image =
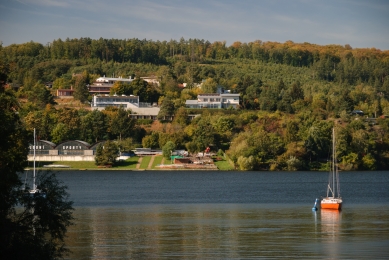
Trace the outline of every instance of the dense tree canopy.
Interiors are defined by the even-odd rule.
[[[389,156],[388,132],[386,128],[389,112],[389,52],[375,49],[354,49],[350,46],[332,45],[323,46],[307,43],[296,43],[289,41],[284,43],[255,41],[247,43],[237,42],[228,47],[225,42],[211,42],[197,39],[162,41],[131,39],[58,39],[47,45],[31,42],[3,47],[0,51],[0,77],[14,88],[21,105],[19,114],[29,130],[36,128],[40,137],[57,143],[71,138],[92,143],[100,141],[131,138],[131,145],[162,149],[169,140],[181,149],[185,148],[194,153],[203,151],[208,146],[216,151],[220,148],[226,151],[238,169],[288,169],[296,170],[325,168],[328,151],[328,130],[333,127],[337,128],[340,164],[343,169],[386,169]],[[143,120],[131,121],[124,111],[108,108],[103,111],[62,107],[55,104],[45,83],[50,80],[56,89],[74,87],[76,98],[84,102],[91,97],[87,95],[85,87],[97,77],[104,75],[136,77],[130,84],[116,83],[111,90],[111,94],[139,95],[141,102],[156,103],[160,106],[159,123]],[[205,92],[214,92],[217,88],[234,93],[240,93],[240,104],[238,110],[185,109],[185,101]],[[140,78],[154,75],[160,80],[160,85],[148,83]],[[364,110],[365,117],[351,115],[352,110]],[[173,116],[173,122],[162,121]],[[374,120],[366,120],[366,115]]]

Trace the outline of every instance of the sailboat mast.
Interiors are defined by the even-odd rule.
[[[336,193],[335,195],[336,189],[335,185],[336,165],[336,159],[335,154],[336,156],[335,145],[335,128],[332,128],[332,174],[332,186],[334,197],[335,197]]]
[[[34,127],[34,142],[33,163],[33,190],[35,190],[35,182],[36,174],[35,170],[36,170],[35,164],[36,156],[36,130]]]

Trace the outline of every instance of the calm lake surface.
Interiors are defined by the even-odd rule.
[[[232,172],[210,171],[60,171],[57,175],[67,186],[75,208],[75,225],[69,228],[67,242],[68,247],[72,252],[67,259],[266,259],[284,258],[289,259],[389,259],[389,172],[340,172],[341,190],[344,203],[342,212],[321,210],[311,212],[315,199],[325,194],[328,176],[327,172]]]

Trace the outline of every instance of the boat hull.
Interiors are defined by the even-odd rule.
[[[322,209],[326,209],[341,210],[342,204],[342,200],[338,198],[326,198],[321,201],[321,207]]]

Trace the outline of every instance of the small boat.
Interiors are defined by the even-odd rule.
[[[342,199],[340,195],[339,173],[337,165],[336,157],[335,138],[335,130],[333,127],[332,132],[332,161],[331,163],[329,176],[329,180],[327,188],[327,193],[326,197],[322,198],[321,201],[321,209],[326,209],[341,210],[342,204]]]

